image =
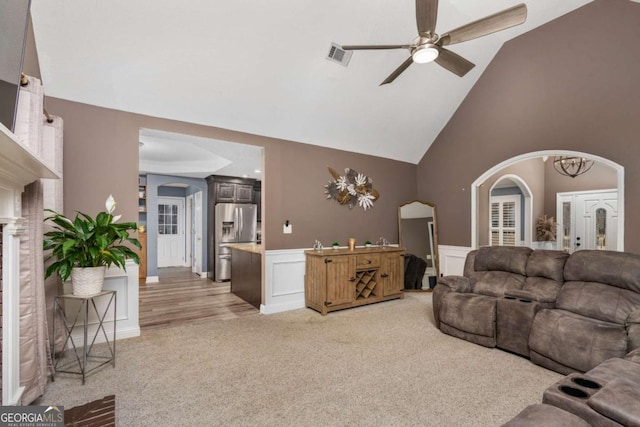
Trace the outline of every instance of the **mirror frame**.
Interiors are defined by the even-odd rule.
[[[415,199],[401,204],[398,208],[398,239],[400,247],[404,247],[402,239],[402,218],[401,213],[403,207],[414,204],[424,205],[431,208],[433,211],[432,236],[433,242],[433,264],[435,268],[436,275],[435,273],[436,281],[440,274],[439,261],[438,238],[437,213],[436,205],[432,203],[417,199]],[[423,290],[424,291],[431,291],[431,289]]]

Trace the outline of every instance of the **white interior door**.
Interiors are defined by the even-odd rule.
[[[618,193],[614,190],[596,191],[558,194],[558,203],[559,233],[563,243],[561,248],[570,252],[578,250],[617,250],[618,218]]]
[[[183,266],[187,266],[185,254],[185,198],[158,197],[158,267]]]
[[[188,195],[186,198],[186,216],[185,214],[186,226],[185,238],[186,242],[185,244],[186,256],[186,264],[191,266],[192,272],[195,272],[194,260],[193,255],[194,253],[193,248],[194,244],[193,231],[194,205],[194,199],[193,195]]]
[[[490,245],[518,246],[520,243],[520,230],[521,226],[520,213],[521,196],[517,195],[507,195],[505,196],[491,196],[490,201]]]
[[[194,251],[193,253],[195,272],[196,273],[202,276],[204,272],[202,267],[203,265],[203,246],[202,248],[203,240],[203,192],[201,191],[194,194],[194,218],[193,222],[194,240]]]

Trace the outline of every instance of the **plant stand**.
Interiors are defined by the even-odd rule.
[[[55,372],[51,379],[55,380],[55,373],[70,373],[82,376],[82,382],[84,386],[86,375],[110,362],[115,369],[116,353],[115,343],[116,339],[116,291],[103,291],[97,294],[89,296],[79,296],[71,294],[62,295],[55,297],[53,328],[55,336],[57,326],[56,321],[57,314],[61,316],[65,334],[65,340],[61,354],[68,351],[72,353],[70,362],[61,358],[56,359],[55,347],[52,351],[52,361]],[[92,349],[101,330],[104,337],[110,356],[92,355]],[[80,326],[79,319],[83,319],[83,345],[80,351],[72,335],[75,328]],[[88,346],[90,305],[97,318],[97,327],[91,341]],[[110,341],[103,324],[111,307],[113,315],[113,337]],[[65,302],[75,301],[80,303],[73,319],[66,317]],[[108,298],[106,306],[99,310],[95,300],[102,297]],[[88,363],[94,360],[98,361],[97,366],[88,367]],[[78,370],[68,370],[77,365]],[[66,348],[70,342],[70,348]],[[57,366],[62,362],[62,366]]]

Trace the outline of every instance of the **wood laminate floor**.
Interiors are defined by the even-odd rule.
[[[139,293],[140,328],[144,329],[168,327],[179,324],[193,323],[215,319],[221,320],[258,314],[259,310],[230,292],[230,282],[215,282],[192,273],[188,267],[159,268],[159,283],[140,284]]]

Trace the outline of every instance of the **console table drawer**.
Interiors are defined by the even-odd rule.
[[[379,254],[362,254],[356,256],[356,269],[371,268],[376,268],[380,267],[381,263],[381,259]]]

